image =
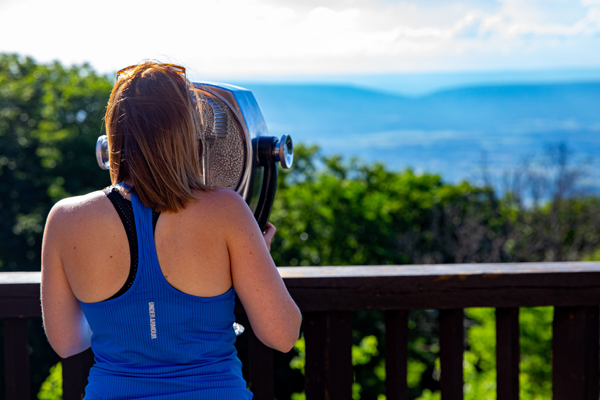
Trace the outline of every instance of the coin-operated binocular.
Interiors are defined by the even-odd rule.
[[[199,138],[202,145],[201,165],[203,182],[207,185],[232,189],[242,196],[253,212],[261,230],[265,229],[276,193],[279,163],[284,168],[289,169],[293,162],[293,144],[290,136],[284,134],[280,139],[268,135],[268,129],[261,111],[253,94],[248,90],[231,85],[199,82],[193,84],[191,95],[199,105],[198,112],[202,113],[203,128]],[[106,134],[98,138],[96,149],[96,156],[99,166],[104,169],[109,169],[108,144]]]

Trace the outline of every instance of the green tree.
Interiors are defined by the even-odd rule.
[[[97,75],[88,64],[66,68],[57,62],[45,65],[36,63],[33,59],[11,54],[0,54],[0,194],[0,270],[39,270],[42,231],[48,211],[55,202],[64,197],[81,194],[106,185],[109,181],[108,174],[97,168],[94,155],[95,142],[102,128],[102,119],[111,85],[107,77]]]
[[[62,367],[62,363],[60,362],[50,368],[48,377],[44,381],[41,386],[40,390],[37,395],[38,400],[62,400],[63,396],[63,390]]]

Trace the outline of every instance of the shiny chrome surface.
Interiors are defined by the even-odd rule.
[[[98,164],[101,169],[108,170],[110,165],[109,160],[108,143],[106,135],[102,135],[97,139],[96,148],[96,159]]]
[[[246,144],[247,140],[246,135],[238,119],[228,105],[212,93],[195,88],[192,92],[192,100],[194,98],[201,129],[198,133],[202,148],[201,159],[203,184],[212,186],[225,187],[237,191],[246,169],[246,160],[249,156]]]
[[[245,331],[245,327],[242,325],[236,322],[233,323],[233,328],[236,336],[240,336]]]
[[[259,137],[268,136],[267,126],[259,106],[253,94],[248,90],[232,85],[218,83],[200,82],[194,82],[193,86],[205,96],[215,99],[218,103],[226,105],[233,117],[232,121],[236,121],[244,132],[243,146],[245,155],[243,172],[235,190],[242,196],[249,205],[252,211],[256,210],[258,204],[264,173],[263,168],[259,168],[256,159],[257,155],[253,148],[253,144]],[[203,166],[206,161],[208,169],[221,168],[209,157],[208,161],[203,160]]]
[[[290,169],[293,163],[294,154],[293,153],[293,143],[291,137],[288,135],[283,135],[279,141],[274,145],[273,150],[273,156],[274,160],[281,163],[282,168],[286,169]]]

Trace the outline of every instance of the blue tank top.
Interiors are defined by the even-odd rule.
[[[178,291],[166,281],[158,263],[152,228],[152,211],[144,206],[136,195],[131,194],[138,244],[138,270],[132,286],[120,297],[97,303],[80,303],[92,331],[91,347],[95,355],[95,364],[90,370],[85,400],[108,399],[150,399],[154,400],[205,399],[252,399],[252,393],[246,389],[246,383],[242,377],[241,366],[234,344],[236,339],[233,327],[235,295],[234,288],[216,297],[198,297]]]

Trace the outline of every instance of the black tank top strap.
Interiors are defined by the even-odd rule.
[[[128,277],[125,283],[121,289],[107,300],[116,298],[124,294],[131,286],[134,282],[138,266],[138,246],[136,229],[132,204],[120,194],[116,185],[102,189],[115,208],[124,226],[127,235],[130,251],[130,268]],[[153,211],[152,220],[153,232],[154,232],[160,212]]]

